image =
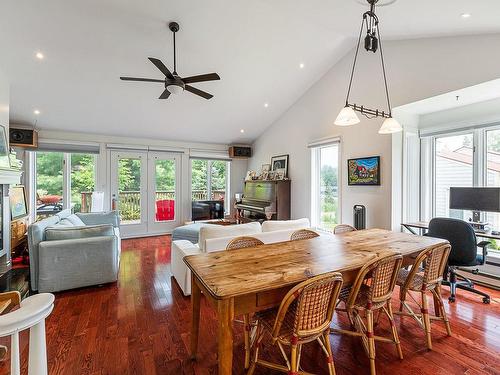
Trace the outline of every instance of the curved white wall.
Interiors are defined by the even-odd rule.
[[[362,120],[360,124],[346,128],[334,126],[333,122],[343,105],[353,56],[352,51],[317,82],[254,143],[254,154],[249,165],[250,169],[259,170],[261,165],[269,162],[272,155],[290,154],[289,175],[292,180],[292,217],[310,217],[310,152],[306,146],[310,141],[339,134],[342,138],[341,176],[342,222],[352,223],[352,208],[354,204],[364,204],[367,208],[367,226],[373,227],[391,228],[391,217],[392,141],[390,136],[377,135],[382,120]],[[500,77],[500,34],[491,35],[444,38],[421,39],[389,42],[383,44],[392,102],[393,107],[405,104]],[[381,78],[380,63],[377,55],[369,54],[363,50],[360,56],[351,101],[374,108],[386,108]],[[382,186],[378,187],[348,187],[346,182],[347,158],[381,155]]]

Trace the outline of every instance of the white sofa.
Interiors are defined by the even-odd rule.
[[[191,272],[186,265],[183,260],[185,256],[224,250],[229,242],[234,238],[240,236],[251,236],[259,239],[265,243],[275,243],[289,240],[292,233],[297,230],[301,229],[310,228],[310,223],[308,218],[285,221],[266,221],[261,225],[257,222],[230,226],[212,225],[205,226],[200,229],[199,242],[194,244],[186,240],[181,240],[173,241],[172,245],[171,264],[171,270],[174,277],[181,289],[184,295],[187,296],[191,294]]]

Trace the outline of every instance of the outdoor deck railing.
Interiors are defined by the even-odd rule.
[[[121,213],[122,219],[127,220],[133,220],[140,217],[140,191],[127,191],[119,193],[119,206]],[[205,190],[192,190],[192,201],[205,200],[223,200],[225,197],[225,190],[212,190],[211,197],[208,197],[208,192]],[[91,198],[92,192],[82,192],[81,195],[82,204],[81,208],[81,212],[90,212],[91,204]],[[156,201],[163,200],[175,200],[175,191],[156,191]]]

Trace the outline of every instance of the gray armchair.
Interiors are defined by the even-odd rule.
[[[99,213],[71,214],[70,210],[64,210],[56,215],[32,224],[28,228],[28,239],[30,259],[30,270],[31,288],[36,291],[43,292],[53,292],[117,281],[119,268],[121,245],[120,247],[119,218],[117,211]]]

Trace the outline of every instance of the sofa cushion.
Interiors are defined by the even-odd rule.
[[[262,232],[260,223],[256,222],[246,223],[247,224],[231,225],[227,226],[212,224],[207,225],[200,228],[199,243],[199,247],[201,252],[205,252],[206,239],[209,239],[223,237],[235,237],[240,236],[257,234]]]
[[[310,228],[310,222],[308,218],[303,218],[301,219],[293,220],[275,221],[271,221],[273,220],[263,222],[262,227],[262,232],[269,232],[281,230],[292,230],[305,229]]]
[[[105,225],[87,226],[83,226],[65,227],[60,225],[47,228],[45,231],[45,237],[47,241],[62,240],[85,238],[101,236],[114,236],[113,226],[110,224],[103,224]]]
[[[75,226],[85,226],[85,224],[77,215],[73,214],[61,220],[61,222],[65,221],[69,221],[70,222]]]
[[[75,226],[71,221],[66,218],[67,219],[63,219],[58,223],[54,226],[52,227],[59,227],[57,226],[66,227],[73,227]]]
[[[82,221],[85,225],[92,225],[111,224],[115,227],[120,227],[120,219],[117,211],[108,211],[110,212],[96,213],[78,213],[76,214]]]

